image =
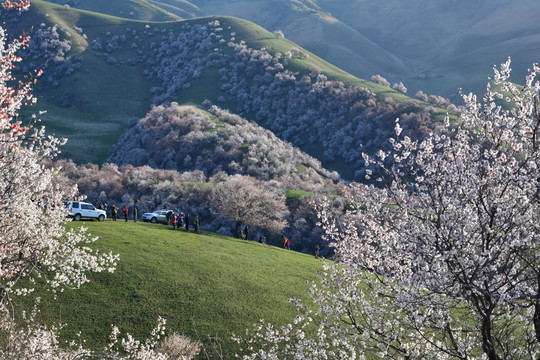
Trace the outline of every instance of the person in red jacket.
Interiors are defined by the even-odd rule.
[[[286,239],[285,242],[285,248],[289,250],[290,250],[290,240],[287,236],[285,239]]]
[[[125,219],[126,222],[128,222],[128,209],[126,205],[124,205],[123,208],[123,212]]]
[[[171,217],[171,223],[173,227],[173,230],[176,230],[177,228],[178,217],[177,215],[173,213]]]

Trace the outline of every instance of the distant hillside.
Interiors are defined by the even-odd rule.
[[[230,175],[237,174],[249,175],[261,180],[275,180],[281,178],[299,181],[307,181],[321,184],[327,181],[338,180],[338,174],[325,170],[317,160],[278,138],[269,131],[240,117],[214,107],[210,109],[211,113],[189,106],[181,106],[175,103],[167,107],[158,106],[128,130],[107,161],[122,166],[126,165],[141,166],[147,165],[159,169],[166,169],[182,171],[202,171],[208,178],[221,171]]]
[[[515,66],[515,77],[521,79],[530,64],[538,61],[538,40],[540,29],[537,19],[540,9],[540,3],[533,0],[485,0],[466,2],[460,0],[438,1],[416,0],[407,1],[395,0],[225,0],[139,0],[116,0],[118,7],[135,9],[132,13],[140,19],[144,19],[137,10],[143,6],[153,5],[182,18],[189,18],[208,15],[226,15],[244,18],[256,23],[271,31],[282,30],[288,38],[329,62],[360,78],[368,78],[378,73],[393,82],[404,82],[413,96],[419,90],[432,94],[455,96],[460,86],[467,91],[483,92],[487,76],[491,75],[491,66],[505,61],[509,55],[513,58]],[[79,8],[127,17],[127,10],[121,14],[90,0],[69,1],[65,0],[54,0],[58,3],[69,3]]]
[[[112,1],[106,0],[47,0],[48,2],[86,10],[129,19],[149,21],[168,21],[179,20],[181,17],[172,13],[167,11],[164,7],[154,5],[145,0],[116,0]]]
[[[90,348],[102,350],[107,341],[113,323],[117,325],[124,335],[129,332],[139,339],[149,338],[149,332],[155,325],[158,315],[167,318],[167,332],[184,333],[192,339],[202,341],[211,358],[218,358],[213,345],[223,350],[223,359],[232,359],[237,348],[231,339],[232,334],[243,334],[263,317],[274,324],[285,324],[292,321],[295,313],[293,305],[286,301],[290,298],[308,299],[309,281],[317,279],[316,271],[322,270],[322,264],[312,256],[273,247],[203,232],[196,234],[192,232],[173,231],[169,226],[108,220],[102,223],[97,222],[71,223],[73,227],[84,225],[91,234],[100,238],[93,247],[105,252],[111,251],[120,255],[120,260],[115,273],[92,274],[90,282],[78,290],[68,290],[58,295],[56,300],[49,299],[51,294],[38,294],[46,305],[45,321],[68,323],[62,332],[71,339],[76,339],[79,332]],[[204,353],[200,358],[205,359]]]
[[[160,0],[152,3],[185,18],[206,15],[228,15],[244,18],[259,24],[271,31],[279,29],[290,39],[322,58],[361,78],[368,78],[377,73],[394,82],[404,82],[413,95],[418,89],[428,93],[448,96],[455,95],[460,86],[466,90],[483,91],[486,77],[491,75],[491,66],[503,62],[510,55],[517,66],[515,75],[521,78],[528,67],[538,60],[538,38],[540,31],[537,16],[540,12],[540,3],[533,0],[514,1],[510,0],[486,0],[466,2],[460,0],[440,1],[414,0],[410,1],[392,0],[287,0],[283,1],[267,0]],[[80,8],[88,8],[84,1],[80,1]]]
[[[27,60],[21,67],[22,73],[45,63],[45,74],[35,91],[41,98],[37,107],[48,110],[42,119],[51,132],[70,138],[63,155],[78,162],[102,162],[127,128],[129,119],[143,117],[152,106],[170,102],[201,104],[207,100],[250,120],[255,120],[276,135],[322,161],[323,165],[349,178],[358,176],[363,163],[360,152],[377,150],[393,132],[395,118],[400,117],[406,132],[417,138],[432,126],[432,119],[440,120],[445,112],[409,98],[389,87],[356,78],[281,37],[245,20],[225,17],[202,18],[183,21],[154,23],[128,20],[69,8],[35,0],[29,12],[19,16],[3,16],[12,32],[22,31],[36,24],[33,43],[25,56]]]
[[[397,0],[380,1],[375,0],[318,0],[317,2],[324,10],[400,59],[407,65],[405,73],[395,72],[387,67],[381,75],[386,76],[393,81],[402,81],[411,89],[448,96],[456,93],[460,86],[466,91],[484,92],[487,77],[492,74],[491,67],[502,63],[511,55],[512,61],[513,75],[515,79],[522,79],[530,65],[539,60],[538,44],[540,39],[540,24],[537,19],[540,12],[540,2],[532,0],[487,0],[468,2],[459,0],[439,1],[414,0],[405,2]],[[345,66],[341,67],[358,76],[363,75]]]
[[[483,92],[487,76],[491,75],[491,65],[503,63],[509,55],[513,58],[516,79],[521,79],[532,63],[538,61],[539,54],[537,46],[540,34],[540,24],[537,20],[540,9],[540,2],[532,0],[515,1],[509,0],[485,0],[469,2],[459,0],[441,1],[415,0],[410,1],[392,0],[324,0],[302,1],[300,6],[298,1],[247,0],[227,1],[215,0],[195,1],[205,12],[243,17],[271,30],[282,29],[288,38],[328,61],[361,78],[368,78],[377,73],[394,82],[404,82],[413,96],[419,89],[427,93],[448,96],[456,95],[458,87],[462,87],[467,91]]]

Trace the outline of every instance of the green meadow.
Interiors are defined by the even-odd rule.
[[[121,256],[115,273],[94,273],[90,275],[91,281],[76,290],[66,290],[53,299],[51,293],[39,291],[42,301],[42,315],[46,322],[58,321],[67,324],[62,331],[63,340],[77,338],[79,331],[89,348],[102,350],[107,342],[112,323],[118,326],[123,335],[130,333],[140,340],[148,338],[150,330],[156,325],[158,316],[166,318],[168,331],[182,333],[193,339],[199,339],[211,351],[216,338],[226,358],[231,358],[238,349],[231,339],[232,334],[242,335],[262,318],[277,325],[285,325],[293,320],[296,310],[287,300],[291,298],[309,299],[308,291],[309,283],[317,278],[317,271],[322,269],[322,262],[312,256],[250,241],[240,240],[212,233],[177,230],[165,225],[107,220],[102,223],[96,221],[68,223],[68,227],[87,227],[90,234],[100,238],[91,246],[103,252],[112,252]]]

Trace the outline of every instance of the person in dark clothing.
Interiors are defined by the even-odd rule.
[[[117,217],[117,213],[118,209],[114,203],[111,207],[111,213],[113,221],[116,221]]]
[[[248,240],[248,225],[246,225],[244,229],[244,239],[247,240]]]
[[[283,248],[285,248],[286,238],[283,234],[281,239],[282,247]]]
[[[194,224],[195,233],[196,232],[198,232],[199,226],[199,218],[197,214],[195,217]]]
[[[262,244],[266,244],[266,240],[265,236],[261,234],[259,238],[259,242]]]
[[[178,230],[180,230],[180,228],[184,226],[184,217],[185,217],[184,213],[180,213],[177,218],[177,222]]]
[[[187,214],[185,214],[185,219],[184,217],[185,225],[185,230],[188,231],[189,219],[189,215]]]
[[[168,211],[166,214],[167,225],[171,225],[171,218],[173,214],[173,212],[172,211]]]
[[[314,250],[316,260],[317,258],[318,260],[319,254],[319,248],[320,250],[319,244],[316,244]]]
[[[137,222],[138,220],[138,208],[135,204],[133,210],[134,222]]]

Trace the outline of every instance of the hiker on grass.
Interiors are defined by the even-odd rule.
[[[123,212],[125,219],[126,222],[128,222],[128,209],[126,205],[124,205],[123,208]]]
[[[184,222],[185,228],[185,230],[188,231],[189,221],[189,215],[187,214],[185,214],[185,219],[184,217],[185,224]]]
[[[290,249],[290,240],[287,236],[285,239],[286,239],[285,242],[285,249],[291,250]]]
[[[111,213],[113,221],[116,221],[117,217],[117,213],[118,209],[116,205],[114,203],[111,207]]]
[[[198,232],[199,226],[199,219],[198,215],[195,216],[194,224],[194,228],[195,230],[193,231]]]
[[[135,204],[133,210],[134,222],[137,222],[138,220],[138,208]]]
[[[178,216],[173,213],[171,217],[171,221],[173,228],[173,230],[176,230],[177,228]]]
[[[182,211],[177,217],[177,225],[179,230],[182,226],[183,228],[184,220],[184,214]]]
[[[316,260],[317,258],[318,260],[319,254],[319,248],[320,250],[319,244],[316,244],[314,250]]]
[[[282,234],[281,240],[282,248],[285,248],[286,241],[286,237],[283,235]]]
[[[248,240],[248,225],[246,225],[244,229],[244,239],[247,240]]]

